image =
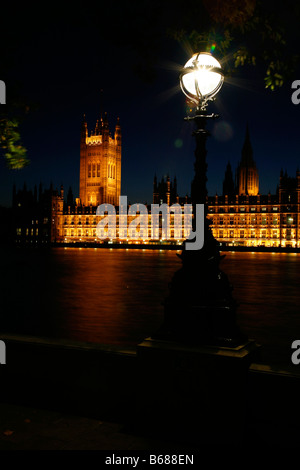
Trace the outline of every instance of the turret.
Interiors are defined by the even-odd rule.
[[[43,189],[42,184],[40,181],[39,188],[39,197],[38,195],[39,199],[39,202],[41,202],[43,193]]]
[[[109,139],[109,127],[107,113],[105,112],[103,120],[102,134],[103,136],[103,142],[107,141],[108,143]]]
[[[118,116],[117,121],[115,128],[115,139],[119,140],[120,138],[121,140],[121,129],[119,117]]]
[[[170,204],[176,203],[177,201],[177,179],[175,175],[174,179],[173,184],[171,182],[171,189]]]
[[[154,177],[153,186],[153,203],[156,204],[158,203],[158,192],[157,177],[155,173]]]
[[[35,183],[34,190],[34,203],[37,204],[37,187]]]
[[[232,168],[230,162],[228,162],[225,173],[225,177],[223,183],[223,196],[227,195],[230,197],[232,197],[234,195],[235,191],[235,187],[233,177]]]
[[[237,181],[238,191],[239,195],[257,195],[259,191],[259,184],[258,171],[255,163],[253,159],[253,152],[249,134],[249,128],[247,123],[245,139],[243,146],[241,160],[238,166],[237,173]]]
[[[86,123],[85,115],[84,115],[82,124],[81,129],[81,147],[85,148],[84,147],[86,143],[86,139],[88,136],[87,121]]]
[[[167,205],[170,205],[170,178],[168,174],[167,177],[166,191]]]

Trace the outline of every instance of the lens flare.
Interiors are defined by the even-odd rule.
[[[233,129],[229,122],[223,121],[224,122],[216,123],[212,132],[213,135],[215,139],[221,142],[225,142],[230,140],[233,136]]]

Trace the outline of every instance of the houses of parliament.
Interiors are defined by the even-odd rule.
[[[118,203],[121,192],[121,150],[122,144],[121,127],[118,119],[113,136],[110,131],[108,119],[106,114],[97,121],[94,129],[89,132],[85,118],[82,123],[80,141],[79,197],[74,198],[71,189],[65,194],[63,186],[59,191],[51,186],[45,190],[41,186],[31,191],[25,187],[19,190],[13,189],[12,219],[13,237],[16,243],[103,243],[103,240],[97,238],[96,229],[101,216],[96,213],[99,204],[113,204],[118,218]],[[234,174],[229,162],[225,171],[222,195],[207,196],[208,216],[212,232],[221,245],[253,247],[258,246],[300,248],[300,173],[298,169],[294,178],[281,171],[276,194],[267,194],[263,195],[259,193],[259,174],[254,160],[249,131],[247,127],[240,161]],[[183,222],[179,229],[174,224],[174,214],[170,213],[170,227],[169,238],[152,240],[150,227],[151,207],[148,207],[149,229],[141,233],[136,241],[130,240],[130,233],[113,238],[108,226],[106,241],[113,243],[141,243],[182,244],[191,231],[191,224],[185,226]],[[158,181],[155,175],[153,187],[153,204],[177,204],[181,206],[183,215],[183,205],[190,202],[187,196],[183,198],[178,196],[176,177],[172,182],[168,176]]]

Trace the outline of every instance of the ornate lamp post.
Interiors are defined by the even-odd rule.
[[[206,174],[207,170],[206,155],[206,141],[209,133],[206,129],[207,121],[219,117],[214,114],[207,114],[206,109],[209,101],[213,100],[222,87],[224,80],[224,76],[220,63],[209,53],[197,53],[186,63],[180,76],[181,89],[188,99],[196,105],[195,114],[191,117],[186,117],[185,121],[193,120],[196,128],[193,134],[196,140],[194,172],[194,178],[192,182],[191,193],[193,208],[193,232],[196,228],[195,209],[197,204],[204,204],[204,244],[200,250],[194,250],[186,249],[189,240],[185,241],[181,255],[182,267],[175,274],[170,284],[170,292],[164,303],[164,323],[159,334],[163,338],[198,344],[213,344],[233,347],[244,342],[246,338],[241,334],[236,324],[236,303],[232,296],[232,288],[225,274],[220,270],[219,265],[222,258],[219,251],[218,244],[211,232],[207,218],[207,203]]]
[[[180,436],[188,442],[201,443],[205,449],[212,444],[230,446],[234,442],[239,444],[244,434],[243,429],[246,418],[245,402],[248,369],[256,351],[256,345],[241,334],[236,324],[236,304],[232,296],[232,288],[226,276],[219,268],[221,258],[217,242],[212,235],[204,209],[204,243],[201,249],[195,250],[185,249],[191,241],[186,240],[181,254],[182,266],[175,274],[170,284],[170,292],[164,303],[164,322],[159,332],[144,340],[137,348],[143,387],[140,390],[146,390],[147,395],[142,401],[139,416],[143,416],[148,430],[153,422],[155,436],[160,428],[167,436]],[[206,204],[206,139],[209,134],[206,128],[207,121],[217,116],[206,114],[207,101],[212,100],[223,84],[223,75],[220,64],[209,54],[195,54],[185,66],[180,77],[182,89],[188,98],[196,104],[195,116],[184,118],[195,122],[194,136],[196,140],[195,159],[195,172],[192,184],[192,201],[194,208],[199,204]],[[194,210],[193,228],[195,232],[196,223]]]

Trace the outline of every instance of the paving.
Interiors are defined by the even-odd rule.
[[[19,339],[14,343],[9,343],[9,365],[0,366],[1,379],[0,412],[0,451],[86,451],[119,452],[124,451],[129,452],[192,452],[199,455],[209,448],[220,448],[225,441],[230,450],[240,448],[252,453],[260,450],[299,449],[300,437],[300,409],[299,403],[300,383],[300,373],[298,369],[286,370],[277,370],[273,367],[254,364],[250,368],[247,394],[245,426],[231,435],[228,431],[228,422],[212,423],[213,435],[209,437],[207,430],[195,413],[183,424],[178,420],[180,435],[163,431],[160,420],[152,419],[152,426],[137,412],[139,420],[133,419],[137,396],[145,392],[136,365],[136,355],[129,351],[103,351],[60,345],[53,345]],[[194,398],[199,403],[198,395]]]
[[[63,450],[82,451],[142,451],[153,452],[157,451],[164,452],[202,452],[201,442],[197,445],[190,445],[183,443],[145,435],[136,431],[127,430],[126,424],[104,421],[83,416],[74,415],[58,411],[48,410],[7,403],[0,403],[0,410],[1,421],[0,428],[0,451],[36,451],[40,450],[51,451]],[[244,435],[244,441],[238,446],[232,441],[233,448],[240,447],[248,450],[275,449],[299,449],[300,432],[297,427],[282,425],[282,423],[257,421],[250,423]],[[219,447],[220,443],[214,442],[214,446]]]
[[[124,424],[103,421],[86,417],[67,414],[60,412],[4,403],[0,403],[0,410],[1,421],[0,428],[0,450],[113,450],[117,451],[126,450],[165,450],[192,449],[188,446],[181,446],[177,443],[165,441],[146,436],[133,434],[129,432]]]

